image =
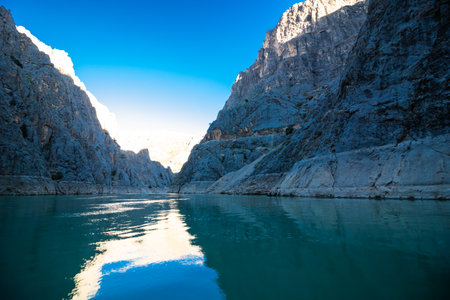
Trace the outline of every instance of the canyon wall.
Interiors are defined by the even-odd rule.
[[[95,108],[87,91],[78,81],[72,69],[68,71],[58,68],[58,60],[51,60],[49,56],[67,58],[56,50],[42,51],[42,45],[23,28],[17,29],[9,11],[0,6],[0,129],[0,194],[67,194],[133,192],[150,191],[149,187],[154,188],[162,188],[172,182],[172,172],[157,162],[151,161],[147,150],[143,150],[137,154],[129,151],[122,151],[120,147],[100,125]]]
[[[189,159],[176,178],[173,190],[183,193],[227,193],[312,196],[329,197],[420,198],[450,198],[449,153],[449,104],[448,1],[416,1],[384,0],[360,1],[308,0],[293,6],[283,14],[277,26],[268,33],[254,65],[238,75],[230,97],[200,144],[194,148]]]

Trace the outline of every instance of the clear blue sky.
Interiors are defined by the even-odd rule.
[[[239,72],[244,70],[253,63],[267,31],[274,27],[285,10],[298,1],[294,0],[206,1],[129,1],[41,0],[4,0],[0,3],[10,10],[17,25],[22,25],[43,42],[55,48],[67,51],[73,60],[76,73],[94,95],[117,115],[120,125],[126,127],[141,126],[153,131],[157,128],[191,132],[206,129],[209,122],[213,121],[228,97],[231,86]]]

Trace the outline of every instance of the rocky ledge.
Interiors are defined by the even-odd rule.
[[[450,183],[446,183],[448,168],[448,157],[450,153],[450,135],[443,135],[437,137],[361,149],[337,153],[330,153],[299,161],[287,172],[266,173],[255,175],[255,170],[266,156],[261,157],[237,171],[228,173],[216,181],[205,181],[191,182],[181,187],[177,192],[184,193],[240,194],[261,194],[285,196],[328,197],[354,198],[355,197],[380,199],[385,198],[414,199],[447,199],[450,194]]]

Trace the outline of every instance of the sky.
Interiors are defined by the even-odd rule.
[[[201,1],[141,1],[131,0],[123,1],[65,0],[2,0],[0,4],[11,10],[16,25],[22,25],[41,41],[50,46],[68,52],[73,61],[76,74],[91,92],[116,115],[119,127],[124,131],[148,132],[169,131],[192,135],[204,133],[228,98],[231,87],[239,72],[243,71],[253,63],[263,42],[266,32],[276,26],[283,12],[299,0]]]

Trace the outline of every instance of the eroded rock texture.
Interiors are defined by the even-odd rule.
[[[201,144],[195,147],[188,162],[183,168],[176,181],[179,192],[195,192],[353,197],[449,198],[449,104],[448,1],[411,1],[389,0],[355,1],[310,0],[295,5],[285,12],[276,28],[268,33],[255,64],[237,77],[230,97]],[[250,153],[246,161],[236,159],[243,153]]]
[[[148,186],[161,187],[171,182],[172,173],[156,162],[151,161],[146,149],[137,154],[121,150],[119,146],[100,125],[86,92],[74,83],[71,77],[61,74],[50,61],[49,57],[38,49],[26,35],[19,33],[9,12],[4,7],[0,7],[0,96],[1,100],[0,111],[0,194],[21,194],[92,193],[148,190]]]

